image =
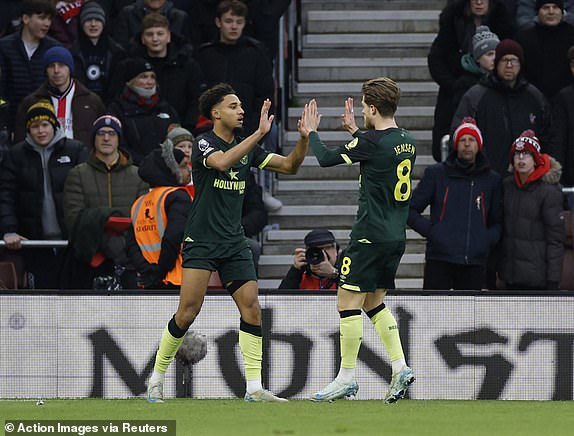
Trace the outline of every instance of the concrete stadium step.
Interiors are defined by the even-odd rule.
[[[313,10],[335,10],[339,11],[360,10],[441,10],[446,4],[446,0],[355,0],[351,1],[347,0],[301,0],[303,12],[307,12]]]
[[[343,13],[339,11],[309,11],[307,15],[307,23],[306,32],[311,33],[389,33],[394,32],[407,33],[411,32],[422,33],[438,33],[438,26],[439,10],[429,10],[425,11],[417,10],[354,10]]]
[[[418,290],[422,289],[423,283],[423,278],[396,278],[395,281],[395,285],[397,290]],[[282,279],[277,278],[275,279],[259,279],[258,282],[259,289],[268,289],[273,290],[278,289],[280,283]],[[317,292],[321,292],[319,289]]]
[[[299,82],[356,81],[363,81],[369,78],[385,76],[390,77],[399,82],[404,81],[432,81],[425,57],[410,58],[406,57],[386,58],[355,58],[343,57],[341,58],[303,58],[298,61],[298,76]]]
[[[292,255],[261,255],[259,261],[258,276],[262,278],[282,278],[287,272],[292,264]],[[404,254],[401,260],[397,273],[397,277],[404,278],[417,278],[422,277],[424,265],[424,253],[411,253],[409,254]]]
[[[433,31],[428,33],[403,33],[399,34],[391,33],[352,33],[310,34],[304,35],[302,39],[303,47],[309,49],[331,47],[336,46],[340,48],[346,47],[356,49],[357,47],[362,48],[371,48],[400,47],[406,49],[412,47],[430,47],[437,34]]]
[[[269,213],[269,222],[278,224],[281,229],[304,229],[320,227],[327,227],[334,229],[351,228],[353,222],[357,211],[357,204],[351,205],[346,201],[350,199],[344,196],[339,196],[339,200],[343,205],[285,205],[278,210]]]
[[[359,104],[361,99],[361,89],[363,81],[357,82],[313,82],[297,83],[295,91],[295,96],[292,102],[292,106],[302,106],[312,98],[316,99],[319,107],[326,106],[333,106],[343,108],[344,102],[347,97],[353,97]],[[399,106],[430,106],[434,107],[438,90],[438,85],[434,82],[414,82],[405,81],[397,83],[401,89],[401,97]]]
[[[408,130],[415,130],[432,129],[433,125],[434,106],[400,106],[397,110],[395,117],[398,125]],[[319,112],[322,116],[321,121],[320,128],[333,130],[341,127],[341,115],[343,112],[343,107],[323,107],[319,106]],[[297,125],[297,121],[300,117],[303,109],[302,107],[290,107],[288,110],[289,125]],[[361,122],[361,107],[356,105],[355,106],[356,121]]]

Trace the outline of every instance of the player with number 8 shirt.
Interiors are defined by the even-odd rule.
[[[397,126],[394,116],[400,96],[400,89],[392,79],[382,77],[366,81],[362,87],[362,109],[365,131],[358,129],[354,118],[353,98],[345,100],[345,112],[342,116],[342,127],[353,135],[353,139],[345,145],[329,148],[323,144],[317,131],[321,117],[314,99],[305,106],[300,132],[309,137],[309,144],[319,163],[323,167],[359,162],[360,168],[358,212],[352,228],[349,245],[345,252],[341,266],[338,293],[338,308],[340,316],[340,331],[341,365],[336,379],[320,391],[311,396],[312,401],[330,401],[355,395],[358,390],[358,385],[355,379],[355,367],[362,336],[362,310],[368,315],[390,357],[393,376],[384,401],[391,403],[403,398],[409,385],[415,380],[412,370],[407,366],[401,344],[396,320],[384,303],[387,290],[396,288],[394,282],[400,260],[404,252],[406,236],[405,231],[411,193],[411,178],[416,156],[416,148],[414,138],[411,133]]]

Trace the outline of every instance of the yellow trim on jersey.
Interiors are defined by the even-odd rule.
[[[342,284],[340,287],[346,290],[356,292],[361,292],[361,288],[359,286],[347,284]]]
[[[269,162],[272,158],[273,157],[278,155],[275,153],[270,153],[265,159],[258,167],[260,169],[264,169],[264,168]]]
[[[340,154],[340,155],[345,162],[346,164],[351,165],[353,164],[352,160],[349,158],[347,154]]]
[[[361,239],[356,242],[367,244],[371,244],[372,242],[370,240],[366,239]]]

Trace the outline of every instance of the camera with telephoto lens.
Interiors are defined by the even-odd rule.
[[[325,258],[323,249],[318,247],[308,247],[306,250],[305,254],[305,258],[306,262],[310,265],[316,265],[322,262]]]

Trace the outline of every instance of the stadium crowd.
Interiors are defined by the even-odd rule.
[[[7,0],[0,22],[0,231],[5,243],[1,259],[17,264],[21,287],[91,287],[93,278],[108,276],[127,287],[139,283],[170,286],[178,283],[166,279],[169,270],[178,267],[176,239],[182,228],[170,234],[168,264],[137,249],[138,235],[121,218],[129,218],[131,205],[151,187],[158,191],[186,185],[190,195],[179,195],[173,210],[179,225],[193,197],[192,183],[180,174],[190,163],[190,145],[194,137],[211,129],[212,122],[199,114],[198,100],[203,91],[219,82],[230,83],[245,106],[245,135],[254,131],[261,103],[276,96],[273,65],[277,52],[278,21],[291,0],[179,0],[75,0]],[[409,224],[428,239],[426,256],[425,287],[467,288],[559,289],[566,237],[572,230],[563,223],[574,206],[574,195],[561,195],[562,188],[574,185],[574,0],[448,0],[439,17],[439,30],[428,55],[428,67],[439,88],[434,117],[432,152],[437,164],[429,168],[414,195]],[[71,240],[70,247],[20,250],[22,240]],[[312,274],[300,253],[290,273]],[[258,192],[268,211],[282,206],[266,192]],[[489,235],[475,246],[471,237],[477,229]],[[443,283],[449,268],[458,271],[459,280]],[[278,143],[270,132],[264,146],[274,152]],[[446,136],[452,139],[449,153],[440,153]],[[252,238],[262,228],[244,225]],[[448,219],[449,232],[440,231],[443,218]],[[421,211],[430,204],[431,216],[426,218]],[[478,267],[479,275],[467,274],[470,267]],[[483,180],[488,180],[488,192],[482,191]],[[92,249],[77,253],[79,246]],[[478,211],[473,217],[468,208]],[[85,269],[93,274],[78,274]]]

